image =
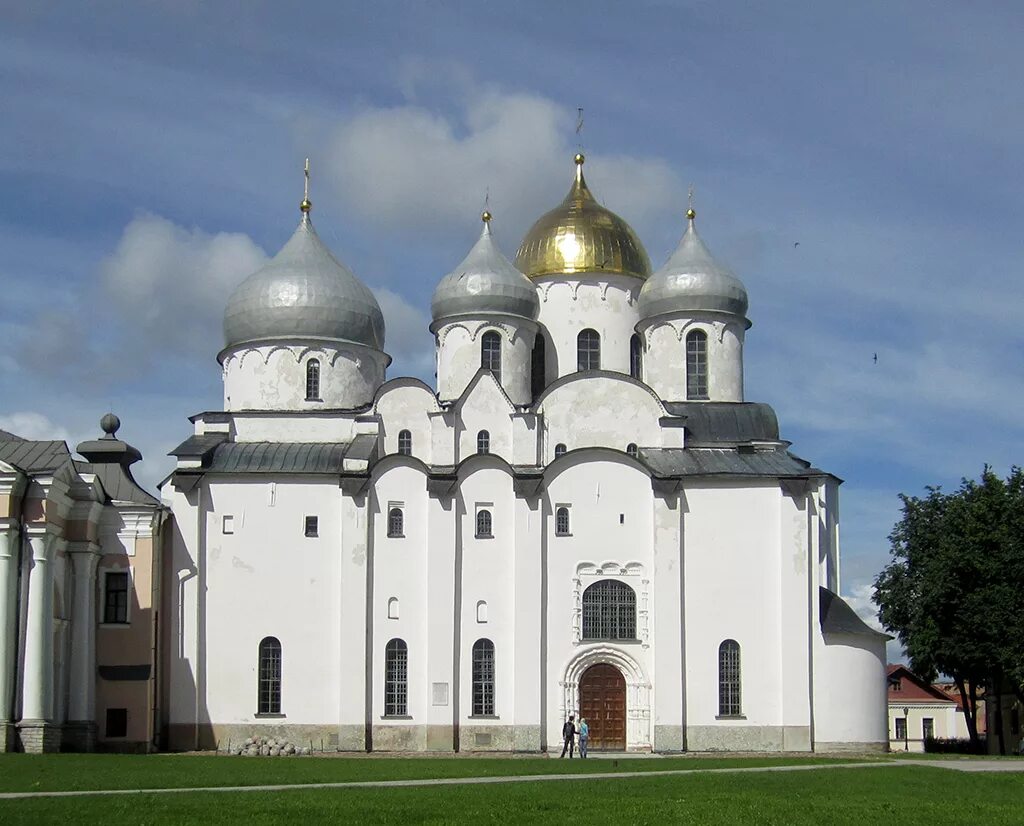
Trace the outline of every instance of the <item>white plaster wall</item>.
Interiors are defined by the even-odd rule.
[[[197,488],[188,497],[168,484],[162,490],[162,502],[173,509],[174,519],[168,551],[171,558],[165,569],[170,575],[164,586],[164,624],[168,631],[168,660],[170,664],[167,689],[167,721],[171,724],[191,724],[197,721],[197,684],[199,626],[197,615],[198,574],[198,501],[201,491]]]
[[[283,413],[256,415],[236,414],[232,419],[234,432],[233,442],[349,442],[357,431],[357,423],[352,415],[329,413],[313,415],[287,414]]]
[[[645,340],[644,379],[665,401],[686,401],[686,336],[691,330],[698,329],[707,333],[708,361],[708,401],[743,402],[743,348],[745,332],[743,324],[718,314],[704,313],[690,318],[672,319],[660,318],[650,322],[641,322],[639,328]]]
[[[858,635],[830,634],[827,638],[818,632],[815,643],[814,678],[814,722],[816,743],[883,744],[887,739],[886,723],[887,689],[885,670],[885,645],[883,639]]]
[[[684,689],[682,667],[684,653],[682,647],[683,566],[682,503],[675,494],[664,496],[652,496],[654,570],[652,580],[654,599],[652,618],[654,649],[657,653],[654,663],[653,684],[653,702],[654,748],[661,750],[677,750],[682,748],[683,704]]]
[[[238,347],[225,351],[222,356],[225,410],[291,410],[350,409],[369,404],[382,383],[389,358],[382,352],[364,346],[338,342],[311,347],[298,342]],[[306,364],[311,357],[320,361],[320,401],[306,401]]]
[[[582,329],[595,329],[601,336],[601,368],[630,374],[629,344],[639,317],[636,299],[643,282],[637,277],[610,275],[554,275],[534,278],[541,299],[539,321],[547,333],[546,350],[546,375],[549,383],[560,377],[577,371],[577,336]]]
[[[432,461],[432,439],[430,413],[439,409],[435,398],[428,388],[419,383],[408,380],[401,380],[385,386],[376,403],[375,409],[381,420],[381,455],[390,455],[398,452],[398,435],[403,428],[409,430],[412,437],[412,455],[427,463]]]
[[[461,665],[460,720],[464,725],[512,725],[516,720],[514,677],[514,642],[515,502],[511,476],[507,469],[493,460],[482,460],[461,480],[459,521],[462,537],[461,606]],[[495,708],[496,720],[472,719],[472,646],[480,638],[491,639],[495,648]],[[493,522],[493,539],[475,538],[475,516],[479,505],[491,511]],[[487,623],[477,622],[477,602],[487,602]]]
[[[414,465],[391,464],[376,479],[374,487],[373,560],[374,572],[373,581],[372,722],[376,725],[389,725],[384,718],[384,686],[385,648],[388,641],[394,638],[404,639],[408,647],[408,713],[414,724],[426,721],[429,700],[427,675],[428,629],[428,595],[422,584],[428,581],[428,500],[423,470]],[[387,537],[387,516],[391,503],[401,503],[404,513],[404,538]],[[398,620],[388,618],[388,600],[393,597],[399,600],[400,611]],[[409,725],[411,721],[400,721],[400,725]]]
[[[643,446],[661,446],[664,440],[658,419],[666,414],[664,409],[648,390],[630,381],[604,376],[587,376],[581,375],[577,378],[550,391],[538,408],[544,417],[545,433],[544,455],[549,462],[553,459],[555,445],[562,442],[571,450],[583,447],[604,446],[624,451],[630,442]]]
[[[653,673],[654,655],[651,622],[655,605],[651,580],[654,562],[652,548],[653,522],[650,478],[627,458],[568,456],[548,480],[545,498],[548,594],[547,614],[547,741],[550,747],[561,742],[560,733],[565,713],[578,713],[578,708],[567,709],[565,680],[572,663],[592,651],[610,649],[637,663],[643,688],[630,687],[631,675],[627,676],[627,713],[640,714],[627,721],[627,748],[639,749],[651,747],[650,685]],[[640,642],[585,642],[576,640],[580,619],[580,597],[587,586],[604,578],[621,580],[637,593],[637,632]],[[571,536],[556,536],[553,514],[562,503],[571,507]],[[582,564],[603,569],[603,573],[579,572]]]
[[[782,628],[780,614],[780,491],[777,483],[690,483],[685,490],[685,565],[686,599],[684,625],[686,652],[687,726],[780,726],[783,720],[781,663],[779,655],[783,634],[801,634],[801,628]],[[720,643],[731,638],[739,643],[741,655],[741,708],[744,720],[718,720],[718,660]]]
[[[258,646],[263,637],[276,636],[282,647],[282,710],[287,724],[323,724],[337,720],[336,686],[341,678],[340,664],[333,653],[338,651],[340,620],[338,590],[341,537],[341,494],[335,479],[294,479],[276,484],[273,498],[269,483],[249,477],[219,477],[209,483],[209,505],[206,562],[206,701],[212,723],[249,723],[257,727]],[[304,516],[318,516],[318,537],[304,536]],[[223,533],[223,516],[233,516],[233,534]]]
[[[512,457],[512,409],[490,373],[482,374],[457,408],[458,434],[458,448],[455,459],[457,463],[477,452],[477,438],[481,429],[489,432],[489,452],[510,461]]]
[[[501,338],[501,385],[515,404],[525,405],[531,402],[531,368],[532,350],[537,329],[536,323],[510,316],[497,316],[475,320],[461,319],[438,327],[437,377],[439,398],[452,401],[460,396],[481,366],[481,339],[488,330],[498,332]]]

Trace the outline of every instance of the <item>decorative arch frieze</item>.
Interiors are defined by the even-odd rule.
[[[582,596],[587,587],[600,579],[611,579],[623,582],[631,587],[637,596],[637,636],[645,650],[649,648],[650,632],[650,579],[646,576],[644,565],[638,561],[630,561],[622,563],[615,561],[605,561],[600,563],[584,561],[577,564],[571,585],[572,593],[572,633],[573,645],[580,646],[588,643],[582,639],[583,617]]]

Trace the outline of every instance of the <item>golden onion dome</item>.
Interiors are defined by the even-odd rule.
[[[576,154],[576,176],[572,187],[562,203],[538,219],[523,239],[515,259],[516,267],[530,277],[558,274],[587,273],[615,273],[646,279],[652,271],[647,254],[632,228],[621,218],[597,202],[588,188],[583,175],[584,155]]]

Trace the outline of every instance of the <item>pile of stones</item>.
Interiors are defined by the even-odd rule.
[[[230,748],[229,753],[234,755],[247,756],[276,756],[307,755],[311,753],[310,747],[297,746],[282,739],[278,739],[262,737],[249,737],[241,744]]]

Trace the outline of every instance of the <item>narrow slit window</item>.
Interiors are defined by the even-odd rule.
[[[306,364],[306,400],[311,401],[320,401],[320,362],[316,359],[309,359]]]
[[[721,643],[719,650],[719,716],[741,716],[741,676],[740,645],[734,640],[726,640]]]
[[[403,510],[399,507],[393,507],[388,511],[387,537],[404,537],[404,515]]]
[[[578,361],[578,371],[600,369],[600,336],[594,329],[585,329],[579,333],[577,339]]]
[[[566,536],[570,535],[570,518],[569,509],[563,506],[556,509],[556,535],[562,536]]]
[[[493,716],[495,712],[495,653],[493,641],[486,639],[480,639],[474,644],[472,652],[472,712],[474,716]]]
[[[485,369],[491,371],[497,381],[501,383],[501,338],[499,333],[490,331],[482,335],[481,346],[481,366]]]
[[[402,455],[411,455],[412,451],[412,436],[411,431],[407,429],[402,429],[398,435],[398,453]]]
[[[636,379],[642,379],[642,346],[640,336],[635,334],[631,337],[630,344],[630,376]]]
[[[267,637],[260,642],[258,656],[258,714],[280,714],[281,709],[282,651],[280,641],[274,637]]]
[[[480,509],[476,515],[476,538],[493,538],[492,527],[492,515],[489,509]]]
[[[385,690],[384,707],[384,716],[407,716],[408,649],[405,641],[400,639],[392,639],[387,643],[385,653],[385,673],[384,686]]]
[[[694,330],[686,335],[686,384],[687,400],[708,400],[708,375],[707,336],[705,332],[700,330]]]
[[[318,516],[305,516],[304,531],[306,537],[318,537]]]

